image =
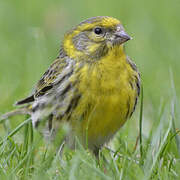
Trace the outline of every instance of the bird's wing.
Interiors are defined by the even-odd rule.
[[[127,56],[126,59],[127,61],[130,65],[133,70],[137,73],[135,77],[136,77],[136,85],[138,97],[140,95],[140,91],[141,83],[140,74],[135,63],[130,59],[131,58]]]
[[[128,63],[129,63],[131,67],[136,73],[134,74],[135,80],[135,85],[137,94],[134,105],[132,112],[131,111],[130,116],[132,115],[135,110],[137,103],[138,98],[139,98],[141,86],[141,81],[140,74],[137,68],[135,63],[132,61],[131,60],[127,55],[126,59]]]
[[[36,85],[35,90],[33,94],[17,102],[16,101],[16,105],[21,105],[31,103],[37,98],[44,95],[46,93],[51,89],[52,89],[55,83],[57,83],[57,80],[58,78],[62,80],[61,77],[65,75],[65,71],[63,75],[63,70],[68,64],[65,58],[59,58],[55,60],[48,69],[43,75]]]
[[[25,106],[31,116],[32,122],[34,126],[34,127],[38,127],[39,122],[47,118],[47,122],[49,128],[50,127],[52,123],[52,118],[56,118],[60,119],[65,115],[70,117],[71,111],[76,104],[79,98],[79,96],[75,94],[75,90],[70,79],[73,73],[75,61],[71,59],[66,56],[67,57],[59,58],[54,61],[54,62],[43,75],[41,79],[38,82],[36,86],[35,91],[32,95],[22,100],[17,102],[16,105],[24,105],[25,103]]]

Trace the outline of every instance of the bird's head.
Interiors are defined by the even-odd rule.
[[[120,21],[114,18],[105,16],[97,16],[99,17],[94,17],[86,20],[82,22],[74,28],[65,34],[64,40],[63,43],[63,48],[67,55],[72,58],[75,59],[85,59],[85,58],[89,60],[94,59],[98,59],[107,54],[109,50],[115,47],[116,46],[120,46],[125,42],[131,39],[131,37],[125,32],[123,27]]]

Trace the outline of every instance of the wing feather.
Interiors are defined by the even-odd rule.
[[[17,101],[15,105],[21,105],[30,103],[34,102],[37,97],[42,96],[46,93],[51,89],[53,88],[54,84],[57,80],[57,77],[62,73],[63,69],[67,66],[67,62],[65,58],[57,58],[48,69],[43,75],[36,85],[34,93],[26,98],[23,99],[19,101]]]

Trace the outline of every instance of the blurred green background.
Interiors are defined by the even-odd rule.
[[[153,121],[153,114],[159,107],[161,102],[170,102],[173,97],[170,73],[171,70],[173,75],[178,98],[180,95],[180,32],[180,0],[153,0],[149,1],[139,0],[134,1],[128,0],[116,0],[112,1],[106,0],[102,1],[92,0],[80,0],[76,1],[62,0],[33,0],[29,1],[19,0],[0,0],[0,94],[1,98],[0,103],[0,112],[1,114],[13,108],[12,104],[17,100],[26,96],[30,93],[34,85],[48,67],[58,55],[60,44],[64,33],[72,27],[87,18],[101,15],[112,16],[121,20],[126,30],[134,39],[126,43],[126,52],[134,61],[137,65],[141,73],[144,90],[144,115],[147,121]]]
[[[13,106],[14,102],[30,94],[34,86],[48,67],[57,57],[62,39],[65,32],[83,20],[95,16],[110,16],[120,19],[128,33],[134,39],[127,42],[125,46],[126,52],[133,60],[136,63],[141,74],[144,90],[143,133],[143,153],[148,153],[141,159],[145,162],[143,166],[132,160],[139,157],[139,149],[134,153],[134,147],[139,131],[139,106],[133,116],[117,134],[110,147],[120,152],[123,156],[108,158],[108,163],[104,161],[105,166],[99,168],[96,162],[87,160],[88,155],[81,154],[77,151],[76,155],[72,156],[72,160],[67,160],[65,164],[61,164],[62,172],[66,174],[62,179],[69,176],[73,179],[74,174],[80,173],[77,179],[85,179],[86,175],[89,179],[96,179],[98,172],[105,180],[109,176],[126,179],[143,179],[148,173],[147,177],[151,177],[155,174],[162,179],[172,179],[168,177],[178,177],[178,173],[180,169],[180,162],[178,150],[180,154],[180,142],[171,135],[176,131],[172,128],[172,120],[175,115],[175,127],[180,130],[180,115],[178,103],[180,96],[180,0],[153,0],[149,1],[141,0],[106,0],[102,1],[92,0],[28,0],[0,0],[0,115],[14,108]],[[35,130],[34,132],[37,142],[41,138],[40,145],[35,146],[36,153],[30,148],[34,147],[28,139],[28,125],[13,137],[6,139],[8,133],[13,131],[26,117],[22,116],[18,116],[6,121],[0,125],[0,170],[0,179],[4,174],[4,179],[15,177],[22,177],[19,179],[27,179],[27,174],[34,172],[35,175],[40,172],[43,176],[35,179],[47,179],[53,175],[58,173],[59,161],[53,165],[48,166],[49,156],[45,159],[46,150],[41,137]],[[175,113],[171,113],[171,104],[174,100],[175,107]],[[50,152],[51,158],[56,151]],[[34,159],[34,163],[29,163],[31,158]],[[47,176],[47,169],[49,169],[49,176]],[[104,167],[108,167],[106,173]],[[174,81],[175,89],[172,86]],[[127,156],[131,161],[127,161]],[[108,164],[112,158],[112,163]],[[79,167],[81,162],[81,172]],[[35,171],[31,171],[33,166]]]

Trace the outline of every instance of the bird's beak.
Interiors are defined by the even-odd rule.
[[[119,41],[117,42],[121,44],[127,41],[133,39],[123,30],[119,31],[116,31],[115,34],[115,41]]]

